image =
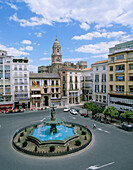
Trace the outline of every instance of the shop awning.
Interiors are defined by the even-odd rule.
[[[14,105],[12,104],[2,104],[1,106],[0,104],[0,108],[6,108],[4,107],[8,108],[6,107],[12,107]]]

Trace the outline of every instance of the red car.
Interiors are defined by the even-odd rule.
[[[81,113],[81,116],[85,116],[87,114],[85,113]]]

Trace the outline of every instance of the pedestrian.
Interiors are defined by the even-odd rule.
[[[94,122],[93,127],[93,129],[96,129],[96,124]]]

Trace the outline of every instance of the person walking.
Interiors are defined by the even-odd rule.
[[[93,127],[93,129],[96,129],[96,124],[94,122]]]

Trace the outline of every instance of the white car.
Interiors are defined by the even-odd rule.
[[[70,112],[71,113],[75,115],[79,114],[78,113],[75,109],[71,109]]]
[[[68,112],[70,109],[71,108],[68,107],[64,108],[64,112]]]

